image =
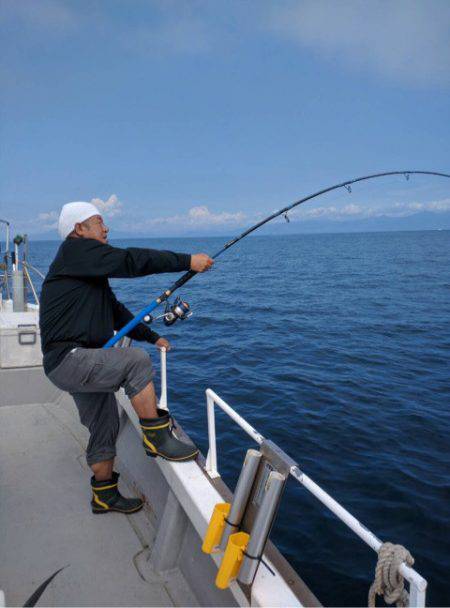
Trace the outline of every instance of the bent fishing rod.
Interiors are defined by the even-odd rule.
[[[394,175],[403,175],[408,181],[410,175],[418,174],[450,178],[450,174],[431,171],[406,170],[402,171],[383,172],[353,179],[325,188],[303,198],[275,212],[246,230],[228,242],[211,257],[215,259],[238,242],[270,221],[283,215],[289,223],[288,212],[299,205],[337,189],[344,188],[351,194],[353,184],[364,181]],[[110,348],[129,333],[135,326],[144,321],[148,323],[152,321],[151,312],[164,302],[168,303],[168,299],[171,295],[195,276],[197,272],[190,270],[183,275],[157,298],[144,308],[106,343],[103,348]],[[186,319],[190,314],[188,304],[177,297],[172,307],[167,307],[163,317],[166,325],[170,325],[179,319]]]

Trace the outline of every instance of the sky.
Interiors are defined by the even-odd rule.
[[[0,216],[11,221],[15,229],[42,238],[57,238],[56,221],[62,204],[80,199],[96,203],[110,226],[112,236],[173,236],[203,234],[235,234],[270,213],[310,193],[344,180],[380,171],[421,169],[450,172],[450,2],[446,0],[295,0],[128,0],[0,0]],[[387,227],[391,229],[450,228],[450,179],[411,176],[409,182],[402,177],[372,181],[319,198],[291,215],[290,231],[330,231]]]

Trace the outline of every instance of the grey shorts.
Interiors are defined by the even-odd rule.
[[[99,349],[76,348],[68,353],[60,364],[48,374],[49,379],[59,388],[71,394],[78,409],[81,423],[90,430],[90,438],[86,455],[88,465],[114,458],[116,454],[115,445],[119,429],[118,408],[114,393],[123,386],[127,395],[131,399],[153,380],[153,373],[150,356],[141,348],[121,348]]]

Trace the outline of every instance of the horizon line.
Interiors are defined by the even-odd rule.
[[[369,230],[320,231],[296,232],[282,234],[276,233],[254,234],[247,235],[253,238],[270,237],[277,237],[282,238],[294,236],[312,236],[338,234],[339,235],[360,234],[418,232],[450,232],[450,228],[417,228],[399,229]],[[139,236],[125,236],[112,237],[108,240],[139,240],[146,239],[150,240],[173,239],[193,239],[206,238],[225,239],[236,238],[236,234],[223,235],[211,234],[194,234],[190,235],[180,235],[176,236],[172,235],[164,236],[147,236],[143,235]],[[26,235],[33,241],[50,242],[61,241],[59,237],[44,238],[41,236]]]

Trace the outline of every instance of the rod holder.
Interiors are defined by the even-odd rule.
[[[238,530],[241,523],[255,479],[258,468],[261,458],[261,453],[257,450],[253,449],[249,449],[246,454],[239,478],[236,487],[232,501],[230,510],[225,527],[220,547],[222,550],[226,550],[230,536]]]
[[[225,527],[225,520],[228,516],[231,507],[230,503],[219,503],[215,505],[202,546],[202,551],[208,554],[215,553],[221,550],[219,546],[222,538]]]
[[[269,475],[265,485],[263,498],[251,531],[251,536],[246,553],[250,557],[245,557],[238,578],[241,583],[249,585],[253,582],[268,537],[279,502],[280,498],[286,479],[282,474],[272,470]]]
[[[230,582],[236,578],[242,565],[246,548],[250,538],[249,534],[245,532],[238,532],[230,535],[225,553],[215,581],[216,586],[220,589],[225,589],[229,586]]]

